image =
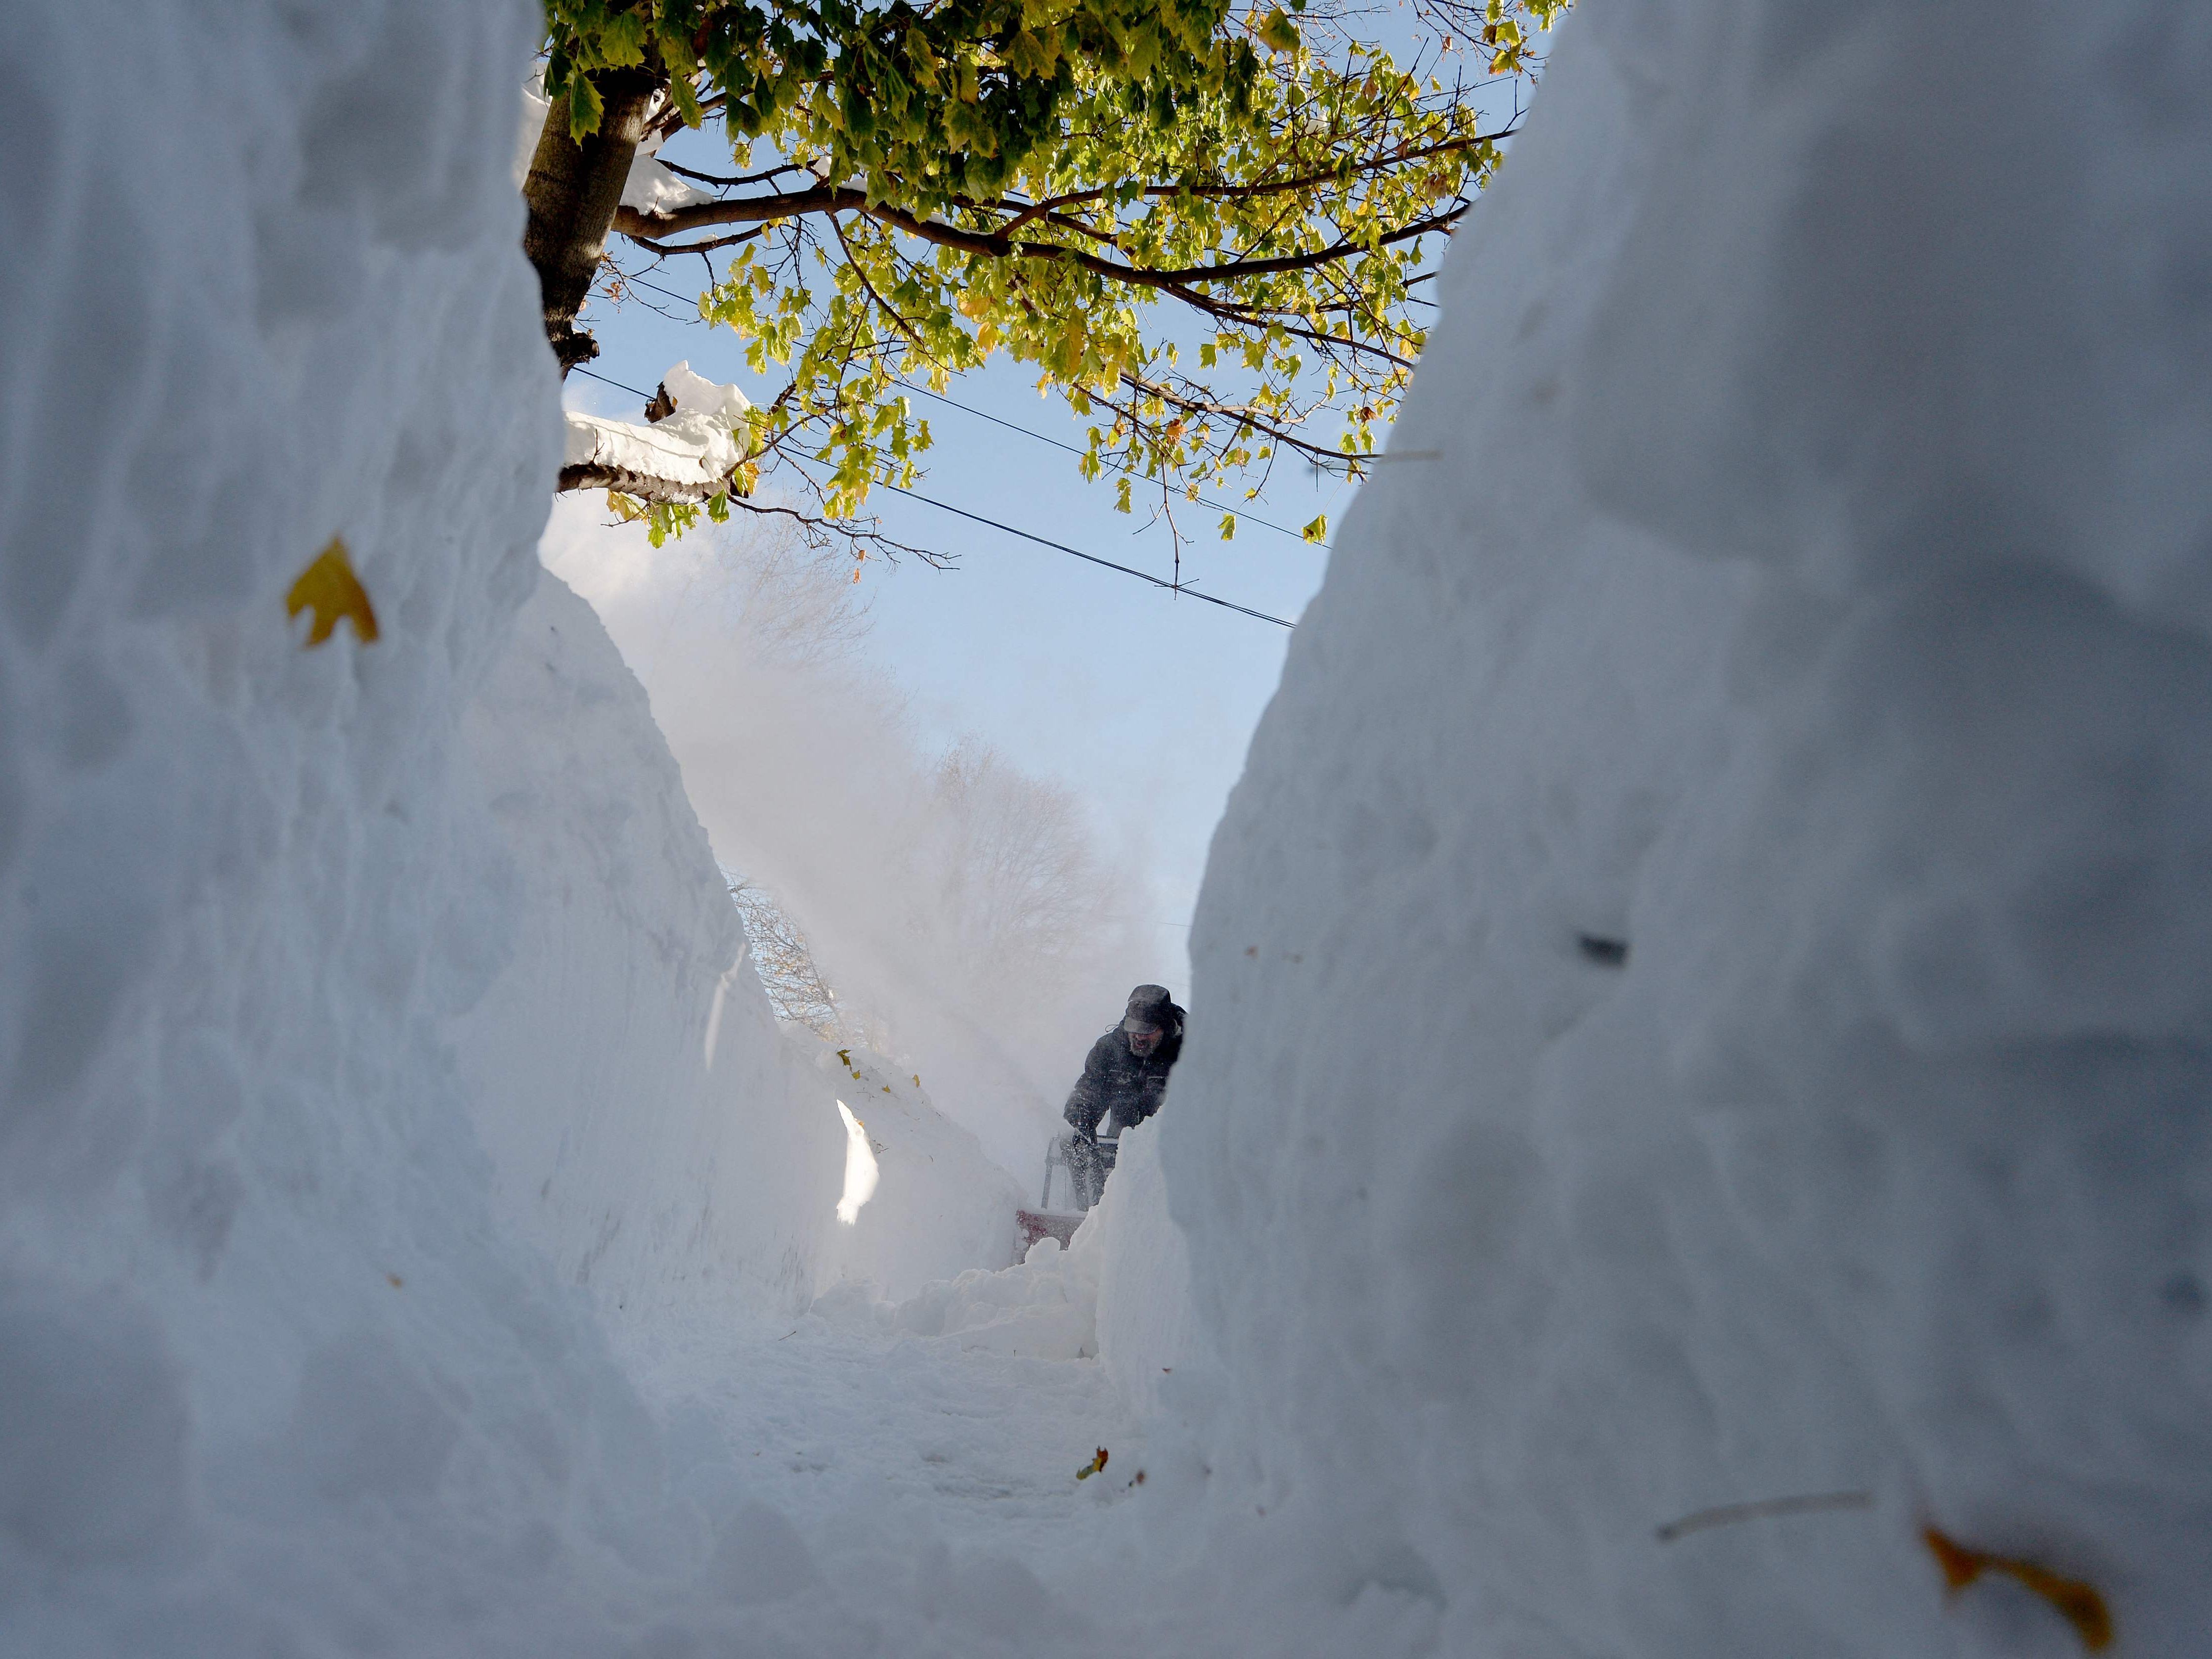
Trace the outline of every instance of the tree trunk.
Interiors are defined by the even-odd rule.
[[[579,142],[570,137],[570,103],[566,95],[553,101],[532,161],[523,192],[529,210],[523,248],[539,276],[544,329],[565,375],[570,368],[598,355],[597,342],[574,324],[604,259],[608,235],[655,96],[664,88],[665,76],[656,64],[634,69],[600,71],[592,77],[605,105],[599,129]]]

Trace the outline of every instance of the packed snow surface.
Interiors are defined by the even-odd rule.
[[[2204,1107],[2212,1033],[2212,25],[2192,6],[1592,2],[1572,22],[1506,177],[1454,248],[1431,343],[1391,455],[1350,518],[1213,848],[1182,1066],[1073,1246],[1012,1259],[1008,1180],[957,1121],[966,1073],[780,1031],[654,711],[593,611],[536,560],[563,438],[512,185],[514,94],[540,19],[524,3],[90,3],[21,12],[0,72],[0,1652],[28,1655],[1465,1655],[1475,1659],[2069,1655],[2196,1656],[2212,1622],[2212,1181]],[[335,541],[376,609],[378,640],[286,617],[291,585]],[[1985,1571],[1949,1595],[1929,1528]],[[716,822],[773,809],[725,775]]]

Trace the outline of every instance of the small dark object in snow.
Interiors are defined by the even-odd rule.
[[[1689,1533],[1746,1521],[1799,1515],[1825,1510],[1871,1509],[1874,1494],[1864,1490],[1801,1495],[1724,1505],[1696,1512],[1656,1528],[1658,1541],[1667,1544]]]
[[[1626,941],[1584,933],[1577,935],[1577,945],[1584,957],[1597,964],[1611,967],[1625,966],[1628,955],[1629,947]]]

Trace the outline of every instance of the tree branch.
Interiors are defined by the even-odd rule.
[[[783,163],[755,173],[740,176],[714,175],[696,171],[656,156],[654,160],[672,172],[700,183],[725,187],[738,187],[766,181],[784,173],[792,173],[811,174],[810,169],[794,163]]]
[[[758,501],[731,492],[727,496],[729,507],[757,515],[784,518],[798,525],[811,544],[819,545],[832,538],[881,552],[892,561],[905,554],[938,568],[950,568],[955,561],[952,556],[900,542],[874,529],[860,527],[878,520],[843,522],[779,504]],[[702,485],[687,485],[624,469],[592,465],[564,465],[558,477],[557,491],[566,493],[605,489],[647,503],[700,503],[728,491],[729,479]]]
[[[614,216],[614,229],[638,241],[720,224],[771,222],[811,214],[860,213],[928,242],[991,258],[1066,260],[1108,280],[1169,293],[1205,311],[1215,303],[1191,291],[1190,285],[1307,270],[1452,228],[1473,204],[1399,227],[1368,242],[1342,241],[1305,253],[1164,270],[1119,263],[1064,244],[1011,240],[1003,231],[981,232],[919,217],[885,203],[872,204],[860,190],[825,185],[805,191],[687,207],[651,215],[623,206]],[[687,253],[701,244],[648,245],[661,252]]]
[[[594,489],[610,489],[646,502],[704,502],[717,495],[727,494],[734,502],[741,500],[732,486],[734,471],[719,479],[693,483],[677,481],[628,469],[592,463],[565,465],[559,472],[556,490],[562,493]]]
[[[937,368],[952,372],[935,354],[932,353],[911,322],[879,293],[846,238],[842,227],[833,215],[830,223],[852,271],[870,300],[890,319],[924,361]]]
[[[1187,196],[1212,199],[1243,199],[1304,191],[1336,183],[1340,176],[1333,168],[1274,180],[1240,185],[1156,185],[1145,186],[1140,194],[1149,199]],[[1378,156],[1356,166],[1355,177],[1369,177],[1509,138],[1518,131],[1517,123],[1499,131],[1443,142],[1394,156]],[[1112,193],[1109,187],[1100,187],[1046,198],[1034,204],[1015,204],[1020,210],[1005,228],[1008,233],[1045,214],[1102,200]],[[1005,204],[963,204],[981,211],[996,210]]]
[[[749,242],[766,234],[773,227],[763,225],[750,230],[729,235],[681,244],[669,244],[629,232],[623,232],[626,238],[662,257],[697,253],[702,254],[724,247]]]
[[[1303,454],[1318,463],[1345,467],[1358,459],[1314,443],[1252,414],[1249,410],[1176,392],[1170,387],[1124,372],[1121,381],[1140,397],[1156,399],[1186,414],[1222,419]],[[1148,424],[1132,405],[1115,402],[1110,397],[1091,392],[1087,394],[1093,402],[1139,426]]]

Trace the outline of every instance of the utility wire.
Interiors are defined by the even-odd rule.
[[[1087,452],[1044,434],[979,409],[902,378],[897,383],[903,388],[1081,459]],[[1304,532],[1272,522],[1248,510],[1200,495],[1198,504],[1226,513],[1302,542],[1306,540]],[[641,278],[626,276],[623,281],[681,301],[686,297]]]
[[[878,480],[880,486],[957,515],[1092,563],[1132,575],[1163,589],[1226,608],[1290,629],[1296,625],[1290,621],[1198,591],[1190,584],[1176,582],[1113,562],[920,494],[892,483]]]
[[[580,374],[619,390],[628,392],[650,402],[655,394],[643,392],[578,365],[571,368],[570,373]]]
[[[901,380],[898,384],[908,390],[1080,458],[1088,452],[909,381]],[[1303,532],[1271,522],[1245,509],[1200,495],[1198,504],[1226,513],[1303,542],[1306,539]]]
[[[639,277],[625,275],[621,279],[623,284],[645,288],[669,298],[696,306],[698,296],[686,296]],[[702,319],[686,319],[686,322]]]
[[[880,486],[942,510],[1089,562],[1126,574],[1178,595],[1192,598],[1291,629],[1295,623],[1199,591],[1191,584],[1176,582],[1091,554],[926,495],[885,480],[878,480]],[[653,395],[578,365],[572,371],[645,399]]]

